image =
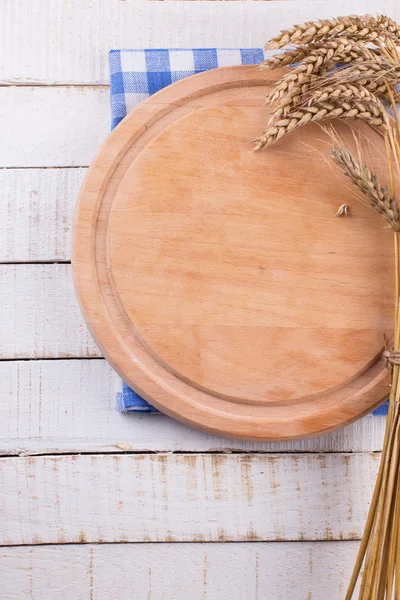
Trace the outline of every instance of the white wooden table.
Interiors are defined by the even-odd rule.
[[[126,47],[260,46],[281,27],[320,16],[381,11],[399,19],[397,0],[291,0],[250,2],[91,0],[0,0],[0,315],[0,600],[278,600],[342,600],[362,530],[378,464],[385,420],[370,416],[343,430],[315,440],[276,445],[233,442],[192,431],[163,416],[116,414],[113,401],[119,383],[87,332],[76,303],[71,280],[70,237],[74,205],[83,174],[109,129],[108,49]]]

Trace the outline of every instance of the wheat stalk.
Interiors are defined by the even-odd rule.
[[[388,90],[387,83],[389,82],[396,100],[400,100],[400,92],[394,88],[400,76],[400,66],[384,62],[377,64],[370,62],[364,64],[356,65],[341,69],[327,77],[322,78],[312,73],[304,72],[303,65],[299,65],[290,73],[282,77],[266,99],[266,104],[276,105],[272,112],[272,116],[268,124],[269,127],[278,118],[287,117],[298,105],[307,100],[314,90],[327,86],[330,90],[334,84],[337,88],[343,83],[362,85],[367,90],[383,98],[388,98]]]
[[[400,77],[400,64],[392,63],[386,61],[379,64],[374,62],[367,62],[350,66],[344,69],[339,69],[337,72],[332,74],[330,80],[326,79],[324,84],[332,85],[338,82],[358,83],[367,88],[376,95],[388,96],[388,85],[397,98],[398,94],[395,88],[399,81]]]
[[[279,35],[269,41],[266,47],[269,49],[278,49],[290,44],[306,44],[324,39],[343,36],[353,40],[375,41],[379,40],[392,39],[397,42],[400,40],[400,29],[397,23],[385,16],[374,17],[370,15],[366,15],[361,17],[355,16],[347,16],[321,20],[297,25],[289,29],[281,31]]]
[[[266,98],[266,104],[272,104],[280,102],[283,100],[288,101],[290,98],[290,103],[294,105],[296,104],[296,98],[305,95],[315,82],[317,82],[318,76],[316,75],[304,73],[296,69],[281,78],[281,79],[271,92]]]
[[[274,120],[264,134],[255,140],[255,149],[258,150],[274,143],[286,134],[298,128],[311,122],[319,122],[337,118],[350,118],[361,119],[376,128],[387,129],[388,117],[384,108],[377,98],[367,89],[362,86],[348,86],[341,96],[336,90],[324,95],[322,100],[319,92],[310,96],[307,105],[290,111],[287,116],[281,119]]]
[[[301,64],[285,75],[278,81],[274,88],[266,98],[266,103],[271,104],[279,101],[289,94],[293,95],[304,94],[313,86],[320,88],[321,86],[326,85],[331,86],[337,83],[359,83],[375,94],[387,97],[388,93],[387,88],[387,83],[389,83],[391,88],[395,88],[400,76],[400,65],[381,61],[381,63],[368,62],[363,64],[356,64],[345,68],[341,68],[330,74],[329,78],[325,77],[322,78],[316,74],[307,72],[306,66]],[[394,90],[395,96],[399,95],[398,91]]]
[[[342,83],[337,85],[328,85],[314,91],[313,96],[318,102],[329,102],[338,99],[351,101],[358,100],[366,100],[376,102],[376,97],[368,88],[358,84],[346,83]]]
[[[306,103],[308,99],[312,97],[314,90],[318,90],[326,86],[329,91],[333,89],[332,85],[333,81],[328,79],[322,81],[318,76],[294,72],[282,78],[280,82],[266,99],[266,103],[277,106],[272,110],[272,115],[268,125],[270,127],[277,118],[288,117],[290,113],[294,111],[298,105]],[[360,86],[367,90],[375,93],[375,95],[387,96],[387,89],[385,83],[378,84],[376,80],[364,77],[357,80],[355,76],[353,80]],[[334,88],[339,89],[342,84],[339,83],[344,77],[336,78],[337,83]],[[346,84],[350,87],[350,82]],[[395,96],[399,96],[398,91]]]
[[[343,37],[342,38],[324,39],[320,42],[313,42],[288,51],[282,54],[271,57],[261,64],[261,68],[275,68],[289,64],[297,63],[296,67],[289,73],[283,76],[277,83],[266,99],[267,104],[275,105],[268,126],[272,125],[277,118],[285,118],[312,90],[325,84],[317,79],[327,74],[338,62],[342,65],[351,64],[348,69],[339,69],[338,73],[329,75],[339,81],[351,81],[359,83],[377,95],[387,97],[386,81],[392,83],[397,81],[399,75],[398,52],[392,40],[387,36],[383,41],[375,40],[375,45],[371,47],[362,37],[358,40]],[[373,22],[386,31],[389,37],[394,32],[400,30],[396,23],[383,17],[374,18],[367,15],[359,18],[365,23]],[[400,92],[394,93],[400,99]]]
[[[358,63],[366,60],[371,61],[375,60],[378,62],[386,58],[379,48],[374,47],[370,48],[364,44],[345,38],[339,38],[317,43],[302,45],[298,47],[270,57],[260,64],[260,69],[275,69],[301,62],[307,66],[305,70],[309,73],[316,73],[321,74],[321,71],[327,71],[335,64]]]
[[[365,164],[361,165],[347,149],[343,146],[334,146],[331,151],[331,156],[335,162],[369,200],[371,205],[387,222],[396,232],[400,232],[400,211],[396,199],[390,192],[388,187],[380,184],[378,179]]]

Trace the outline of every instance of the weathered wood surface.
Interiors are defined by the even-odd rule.
[[[305,543],[197,544],[122,544],[20,547],[16,548],[0,548],[0,577],[3,600],[128,600],[239,600],[292,599],[342,600],[358,546],[358,542],[303,542]]]
[[[22,361],[0,362],[0,454],[11,455],[87,452],[97,453],[122,452],[125,447],[133,451],[204,452],[208,451],[283,452],[352,452],[379,451],[382,445],[385,417],[369,416],[349,426],[318,438],[287,443],[269,444],[235,441],[213,436],[190,429],[163,415],[118,414],[115,410],[115,395],[121,385],[118,377],[105,360],[48,360],[44,361]]]
[[[357,539],[361,536],[379,462],[379,454],[342,454],[297,455],[239,454],[144,454],[12,457],[0,459],[0,494],[1,512],[7,517],[0,522],[0,545],[91,542],[264,541],[319,540],[340,540]]]
[[[70,265],[58,264],[30,265],[26,264],[10,265],[0,265],[0,312],[2,316],[0,323],[0,358],[44,358],[86,356],[101,356],[84,323],[73,288]]]
[[[2,108],[0,115],[0,131],[9,131],[13,134],[7,137],[7,143],[2,143],[0,151],[0,167],[35,167],[88,166],[109,131],[109,91],[107,87],[70,87],[6,86],[0,88],[0,101]]]
[[[232,442],[194,432],[162,416],[119,415],[113,409],[117,379],[103,360],[0,361],[0,452],[4,454],[89,452],[87,456],[1,458],[0,537],[10,543],[95,539],[121,540],[125,534],[137,539],[223,539],[252,539],[250,524],[262,539],[293,538],[359,537],[378,462],[378,455],[278,455],[271,458],[262,452],[320,452],[375,451],[380,449],[384,418],[371,417],[323,438],[278,446]],[[0,154],[0,188],[0,262],[68,261],[72,212],[81,176],[109,130],[108,50],[113,47],[205,47],[260,46],[281,27],[312,18],[350,13],[381,12],[400,18],[397,0],[351,0],[344,2],[288,0],[267,2],[152,2],[88,0],[3,0],[0,21],[0,85],[2,143]],[[9,600],[135,600],[211,600],[218,599],[262,600],[266,597],[340,600],[344,593],[358,542],[233,543],[229,544],[129,544],[8,547],[0,550],[0,597]],[[68,265],[10,265],[0,272],[0,355],[2,359],[99,356],[89,337],[73,297]],[[255,454],[169,456],[122,454],[103,456],[102,452],[124,452],[114,444],[125,442],[133,452],[259,451]],[[213,474],[212,460],[219,464],[219,475]],[[79,167],[54,170],[46,167]],[[166,460],[166,479],[161,473]]]
[[[0,262],[70,261],[71,229],[75,204],[86,169],[77,168],[61,169],[0,169]]]
[[[260,2],[185,2],[151,2],[95,0],[75,0],[69,3],[62,0],[2,0],[1,56],[6,58],[1,61],[0,81],[4,83],[29,84],[79,83],[106,84],[109,80],[107,54],[110,48],[227,47],[260,47],[280,29],[301,21],[353,13],[382,12],[394,17],[399,14],[398,0],[349,0],[337,2],[326,0],[299,0]],[[90,120],[90,111],[83,115]]]

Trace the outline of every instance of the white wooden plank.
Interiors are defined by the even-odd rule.
[[[262,600],[267,598],[283,600],[304,599],[343,600],[358,546],[358,542],[305,542],[300,543],[178,544],[122,544],[18,547],[0,549],[0,579],[2,583],[2,600],[128,600]]]
[[[20,262],[70,260],[71,232],[73,212],[81,183],[86,170],[77,168],[67,169],[0,169],[0,221],[1,225],[0,240],[0,262]]]
[[[109,92],[107,87],[13,87],[0,87],[0,129],[3,139],[0,148],[0,167],[87,166],[109,132]]]
[[[107,0],[76,0],[69,2],[61,0],[2,0],[2,23],[0,55],[7,58],[0,63],[0,81],[7,83],[106,83],[108,79],[107,53],[110,48],[153,47],[233,47],[263,46],[266,40],[282,28],[306,20],[354,13],[381,12],[396,17],[396,0],[310,0],[306,2],[297,0],[262,2],[138,2],[134,0],[111,2]]]
[[[41,265],[0,265],[0,313],[2,317],[0,321],[0,358],[26,358],[84,356],[100,356],[100,353],[89,334],[81,316],[73,288],[70,265],[59,264]]]
[[[91,542],[251,541],[269,541],[357,539],[361,536],[380,458],[378,454],[341,454],[276,455],[262,454],[146,454],[13,457],[0,459],[0,494],[1,512],[7,517],[0,522],[0,545]]]
[[[382,446],[385,417],[368,416],[353,424],[335,432],[313,439],[288,443],[266,444],[227,440],[190,429],[163,415],[118,414],[115,410],[115,393],[120,387],[120,379],[104,360],[60,360],[56,361],[22,361],[0,362],[0,454],[42,454],[74,452],[122,452],[125,447],[131,451],[174,452],[238,451],[287,452],[342,452],[379,451]]]

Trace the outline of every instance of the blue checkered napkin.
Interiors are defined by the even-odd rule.
[[[219,67],[243,64],[259,64],[264,58],[264,53],[262,49],[222,49],[211,48],[207,49],[156,49],[134,50],[111,50],[109,55],[110,73],[112,129],[124,118],[129,111],[151,95],[170,84],[194,74]]]
[[[243,64],[259,64],[267,54],[260,48],[230,49],[207,48],[209,49],[173,49],[111,50],[109,54],[112,128],[116,127],[121,120],[136,106],[151,95],[172,83],[194,74],[219,67]],[[116,404],[117,410],[121,412],[156,413],[160,412],[149,404],[124,383],[122,383],[121,391],[117,393]],[[387,414],[386,404],[375,410],[373,414]]]
[[[160,411],[159,411],[149,404],[135,392],[126,384],[123,381],[122,384],[121,391],[117,392],[116,399],[116,407],[117,411],[122,412],[132,412],[156,414],[160,414]]]

